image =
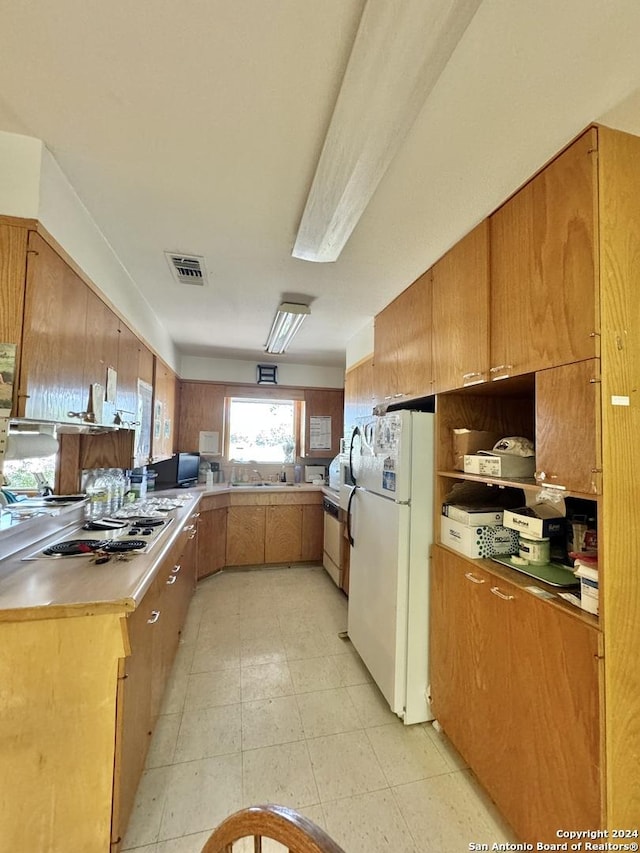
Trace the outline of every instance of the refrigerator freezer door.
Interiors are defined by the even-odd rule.
[[[348,620],[349,637],[393,711],[403,718],[405,711],[407,655],[407,634],[409,566],[409,538],[410,510],[408,506],[394,503],[357,488],[353,510],[353,534],[356,545],[351,551]]]

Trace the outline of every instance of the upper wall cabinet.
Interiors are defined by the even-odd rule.
[[[432,304],[434,393],[439,393],[488,380],[489,355],[489,227],[486,219],[458,243],[432,267]]]
[[[308,457],[328,458],[337,455],[340,450],[340,442],[343,432],[344,406],[344,393],[342,389],[305,389],[304,394],[305,406],[302,455]]]
[[[29,233],[22,350],[18,395],[18,416],[35,419],[50,419],[62,422],[86,420],[88,388],[84,389],[84,344],[88,297],[88,288],[80,278],[38,234],[33,231]]]
[[[183,381],[180,385],[180,420],[178,428],[177,451],[192,452],[199,451],[200,431],[214,432],[218,433],[219,451],[223,453],[223,434],[225,386],[195,381],[191,382]]]
[[[369,357],[350,368],[345,374],[344,403],[344,435],[349,436],[352,428],[356,425],[358,418],[370,416],[374,405],[373,382],[373,358]]]
[[[153,430],[151,446],[152,461],[157,461],[170,457],[174,449],[175,412],[176,408],[176,375],[162,360],[156,357],[155,361],[153,411]]]
[[[431,349],[432,314],[431,309],[431,271],[427,271],[375,317],[374,334],[374,394],[377,402],[393,403],[433,394],[433,379]]]
[[[490,373],[492,379],[539,370],[596,356],[598,273],[594,237],[597,189],[597,129],[590,129],[490,217],[491,255]]]

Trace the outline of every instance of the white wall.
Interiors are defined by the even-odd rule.
[[[358,332],[347,342],[346,351],[346,365],[347,369],[363,359],[372,355],[374,347],[374,322],[373,318],[367,325]]]
[[[216,359],[188,356],[182,356],[178,372],[182,379],[205,380],[232,383],[256,383],[258,362],[226,359]],[[277,374],[278,385],[282,386],[340,388],[344,387],[344,370],[340,368],[332,368],[319,366],[279,363]]]
[[[40,140],[30,137],[0,132],[0,213],[7,215],[26,218],[37,218],[39,207],[39,193],[41,160],[43,145]]]
[[[53,157],[40,140],[25,136],[0,132],[0,213],[5,215],[38,219],[139,335],[173,368],[177,370],[177,357],[173,343],[148,303],[144,298]]]
[[[125,318],[139,336],[154,349],[173,369],[177,369],[177,357],[173,343],[155,314],[152,307],[143,296],[49,151],[43,145],[40,188],[39,220],[51,235],[58,241],[90,279]]]

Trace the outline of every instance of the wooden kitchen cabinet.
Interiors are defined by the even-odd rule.
[[[244,565],[259,565],[264,563],[265,551],[265,539],[266,505],[233,505],[228,507],[227,518],[226,564],[231,566]]]
[[[151,585],[138,607],[126,616],[125,627],[129,655],[120,661],[116,707],[116,731],[111,835],[112,845],[117,845],[124,837],[151,739],[161,707],[162,700],[196,582],[197,556],[198,513],[193,513],[161,564]]]
[[[306,504],[302,505],[302,524],[300,561],[321,561],[323,554],[323,536],[324,514],[321,502],[320,504]]]
[[[358,419],[371,416],[375,401],[373,383],[373,357],[371,356],[361,361],[347,370],[345,374],[344,401],[344,436],[349,436]]]
[[[174,440],[176,405],[176,389],[177,377],[164,361],[156,357],[154,369],[154,384],[151,448],[152,462],[172,457],[174,450]]]
[[[302,505],[271,505],[266,508],[265,554],[264,563],[286,563],[300,561],[302,548]]]
[[[219,436],[219,446],[221,454],[223,447],[223,434],[224,412],[225,386],[202,382],[194,382],[182,381],[180,385],[180,422],[178,427],[177,450],[187,452],[199,451],[199,435],[201,431],[217,432]]]
[[[88,288],[80,278],[50,246],[36,232],[30,231],[28,242],[24,321],[18,395],[18,417],[80,423],[86,422],[82,413],[86,411],[88,389],[84,388],[85,331],[87,315]]]
[[[339,453],[342,434],[344,415],[344,391],[340,389],[304,389],[304,423],[302,447],[301,455],[309,458],[318,457],[322,458],[333,457]],[[328,418],[330,427],[330,439],[326,447],[320,448],[312,448],[311,419],[317,417]]]
[[[15,413],[18,376],[17,372],[19,367],[23,320],[28,232],[26,228],[0,222],[0,342],[16,346],[16,364],[12,394],[13,400],[12,411]],[[12,381],[10,375],[2,375],[5,383]]]
[[[558,827],[567,825],[596,830],[601,822],[600,785],[600,723],[599,700],[601,640],[599,631],[580,613],[567,611],[537,598],[525,589],[527,578],[518,583],[486,569],[487,561],[471,561],[434,545],[431,581],[430,663],[432,711],[522,841],[554,841]]]
[[[596,239],[598,168],[598,130],[591,128],[546,167],[490,217],[491,252],[490,369],[491,378],[526,373],[597,356],[598,308],[597,299],[598,277]]]
[[[119,842],[124,836],[133,805],[138,784],[142,774],[155,722],[152,708],[158,693],[157,677],[158,667],[154,663],[154,648],[159,645],[158,633],[162,627],[159,623],[160,611],[161,578],[157,578],[145,595],[139,606],[125,618],[129,655],[119,661],[118,686],[116,702],[116,741],[111,842]]]
[[[109,368],[117,372],[120,321],[110,308],[92,291],[87,288],[87,311],[86,316],[84,362],[84,377],[82,385],[86,395],[83,409],[93,413],[97,424],[113,425],[115,421],[117,395],[111,400],[106,399]],[[97,412],[92,406],[91,388],[95,388],[94,395],[98,410]]]
[[[198,579],[203,578],[222,569],[226,564],[227,514],[228,499],[226,495],[218,496],[204,496],[199,504],[200,512],[198,542]]]
[[[432,267],[433,387],[433,393],[439,393],[485,381],[489,378],[489,225],[486,219],[461,240]]]
[[[374,393],[377,402],[396,402],[433,394],[433,372],[431,348],[432,324],[432,312],[431,297],[432,279],[431,270],[428,270],[375,317],[373,373]]]
[[[600,415],[600,359],[590,359],[537,372],[535,379],[536,419],[536,479],[543,485],[547,483],[574,492],[590,494],[600,494],[602,476]]]
[[[322,496],[320,492],[292,491],[284,493],[276,492],[258,494],[236,493],[229,496],[230,504],[227,517],[226,544],[226,565],[254,565],[322,560]]]
[[[116,401],[116,407],[124,425],[133,424],[138,418],[138,379],[152,386],[153,382],[153,354],[126,324],[120,321],[118,332],[118,358],[117,367],[118,375]]]

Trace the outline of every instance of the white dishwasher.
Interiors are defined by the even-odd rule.
[[[323,556],[323,566],[337,586],[341,589],[342,581],[342,550],[344,541],[342,523],[339,519],[340,513],[338,498],[334,502],[329,496],[323,496],[324,523]]]

